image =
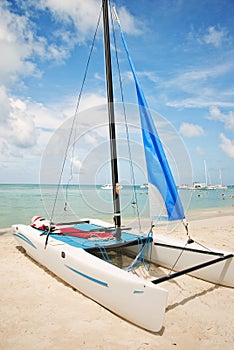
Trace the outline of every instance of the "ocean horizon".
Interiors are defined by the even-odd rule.
[[[98,218],[112,222],[112,190],[103,190],[100,185],[63,185],[58,189],[58,185],[22,184],[0,184],[0,196],[1,200],[0,209],[0,228],[7,228],[14,224],[30,224],[32,216],[39,216],[47,218],[51,218],[51,213],[54,220],[65,221],[77,220],[83,217],[89,217]],[[180,195],[185,211],[187,218],[198,219],[202,216],[216,216],[219,214],[232,215],[234,210],[234,187],[231,186],[226,189],[208,190],[189,190],[185,189],[179,190]],[[137,197],[138,210],[141,217],[145,218],[149,216],[148,194],[148,190],[137,185],[138,186],[124,186],[121,190],[121,210],[123,217],[132,218],[136,215],[136,199]],[[55,205],[55,197],[57,199]]]

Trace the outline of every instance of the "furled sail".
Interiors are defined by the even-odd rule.
[[[123,42],[132,72],[135,83],[140,113],[141,124],[142,132],[148,176],[148,182],[157,188],[163,198],[166,208],[168,216],[168,220],[181,220],[185,218],[183,207],[178,193],[176,185],[167,160],[162,144],[160,140],[145,98],[144,94],[138,81],[134,67],[127,47],[123,33],[120,26],[119,20],[117,19],[119,25],[121,37]]]

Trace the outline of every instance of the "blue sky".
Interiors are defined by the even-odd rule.
[[[194,181],[204,181],[204,159],[206,162],[210,180],[214,184],[219,182],[219,168],[221,171],[224,184],[234,184],[234,25],[234,0],[152,0],[124,1],[114,1],[133,62],[150,108],[158,112],[173,126],[184,143],[191,160]],[[96,25],[101,1],[89,0],[45,0],[11,1],[1,0],[0,5],[0,121],[1,125],[0,138],[0,183],[38,183],[42,156],[48,142],[56,130],[74,114],[78,93],[80,88],[88,52]],[[82,102],[82,110],[105,103],[104,76],[101,43],[101,36],[99,33],[94,52],[95,58],[89,72]],[[129,92],[129,102],[133,103],[132,97]],[[127,81],[128,71],[126,67],[125,76]]]

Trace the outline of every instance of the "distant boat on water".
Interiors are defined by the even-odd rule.
[[[223,185],[222,182],[222,177],[220,168],[219,171],[220,183],[215,185],[212,184],[210,179],[209,183],[208,180],[208,174],[207,169],[206,162],[204,159],[205,177],[205,181],[204,183],[200,182],[193,182],[193,186],[183,185],[178,186],[179,189],[199,190],[225,190],[229,187]]]
[[[189,188],[188,184],[182,184],[178,186],[178,189],[189,189]]]
[[[207,190],[226,189],[227,189],[227,186],[223,186],[222,182],[222,178],[221,169],[219,169],[219,171],[220,183],[215,185],[212,185],[210,180],[210,184],[208,184],[208,174],[207,170],[206,161],[204,160],[205,173],[206,183],[205,189]]]
[[[178,186],[179,189],[197,190],[226,190],[228,187],[220,184],[216,185],[206,185],[205,183],[195,182],[194,182],[192,186],[182,185]]]
[[[148,190],[149,186],[148,183],[145,183],[141,185],[140,188],[142,189],[146,189],[147,188]]]
[[[204,183],[196,182],[195,181],[191,187],[188,187],[188,189],[193,190],[203,190],[207,188],[207,185]]]
[[[112,190],[113,188],[114,187],[110,184],[105,184],[101,186],[101,189],[108,190]]]
[[[105,184],[101,186],[101,189],[106,190],[112,190],[113,189],[113,185],[111,184]],[[118,185],[118,189],[122,189],[123,186],[122,185]]]
[[[226,190],[228,187],[222,184],[222,176],[221,169],[219,169],[220,184],[218,185],[216,185],[216,189]]]

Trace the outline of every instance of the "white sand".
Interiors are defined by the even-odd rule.
[[[201,350],[229,350],[234,348],[234,289],[217,286],[188,276],[182,276],[165,284],[169,291],[169,297],[164,326],[160,333],[154,334],[146,331],[118,317],[65,284],[38,265],[16,248],[17,244],[7,229],[0,231],[0,245],[1,249],[0,260],[1,295],[0,330],[0,349],[25,350],[72,349],[106,349],[110,350],[115,349],[137,350],[150,349],[168,350],[172,349]],[[196,221],[190,221],[190,232],[193,238],[203,243],[234,251],[234,216],[224,216]]]

